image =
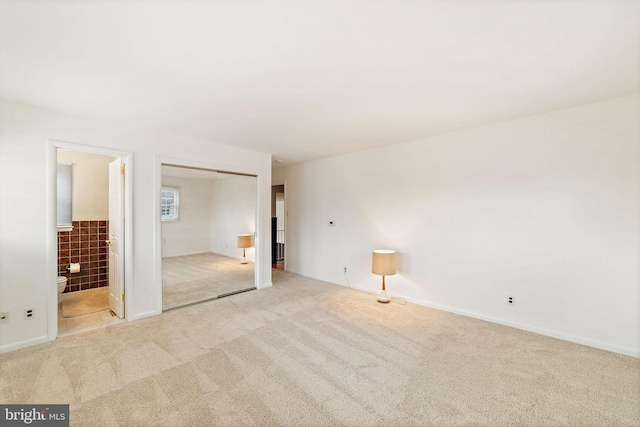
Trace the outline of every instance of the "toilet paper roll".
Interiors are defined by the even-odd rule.
[[[80,272],[81,266],[80,268],[80,263],[70,263],[68,269],[70,273],[76,273]]]

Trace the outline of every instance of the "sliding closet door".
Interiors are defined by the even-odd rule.
[[[257,177],[215,171],[163,165],[161,205],[163,262],[163,309],[165,310],[219,298],[255,288],[255,258],[254,237],[256,226]]]
[[[253,176],[248,176],[219,173],[214,186],[212,216],[212,253],[218,256],[219,292],[220,296],[248,289],[255,288],[255,263],[256,257],[255,242],[256,218],[257,178]]]

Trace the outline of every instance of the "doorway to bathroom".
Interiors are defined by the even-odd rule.
[[[56,294],[57,329],[54,335],[63,336],[120,322],[125,319],[125,234],[124,230],[126,158],[113,153],[87,147],[55,143],[56,204],[55,208],[58,290]]]

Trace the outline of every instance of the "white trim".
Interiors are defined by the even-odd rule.
[[[6,353],[28,347],[44,343],[50,340],[46,334],[42,336],[23,341],[13,343],[2,346],[0,346],[0,354]]]
[[[263,269],[268,266],[270,272],[271,267],[270,259],[265,266],[265,256],[270,256],[269,252],[270,248],[270,234],[263,227],[263,223],[262,218],[266,218],[266,212],[263,212],[262,200],[263,196],[263,191],[261,191],[265,179],[264,174],[257,172],[256,177],[255,225],[256,227],[254,234],[255,259],[254,276],[254,285],[256,289],[262,289],[267,286],[262,283],[263,279]],[[269,203],[269,213],[271,208]]]
[[[348,287],[359,290],[364,290],[366,289],[362,288],[351,286],[346,285],[348,284],[338,283],[330,279],[319,276],[306,274],[301,273],[294,270],[288,270],[289,273],[291,273],[304,277],[336,285]]]
[[[387,291],[390,296],[402,298],[409,302],[423,306],[443,311],[461,315],[518,329],[586,346],[621,354],[637,358],[640,358],[640,350],[621,346],[554,330],[534,326],[506,320],[450,307],[419,299],[404,296],[397,294],[393,294]],[[289,272],[305,277],[366,292],[371,293],[378,291],[362,287],[340,283],[324,278],[318,276],[308,275],[289,270]]]
[[[166,256],[161,259],[166,259],[185,256],[196,255],[209,253],[218,254],[214,252],[209,250],[207,251],[200,251],[188,252],[180,253],[175,255],[167,256]],[[231,257],[230,258],[240,259],[243,257]],[[229,255],[223,254],[219,254],[217,255],[222,255],[228,257],[229,257]]]
[[[638,358],[640,358],[640,350],[637,350],[579,336],[563,332],[515,322],[458,309],[414,298],[401,297],[412,303],[424,306],[469,317],[523,330],[541,335],[559,339],[570,342]]]
[[[125,240],[125,278],[124,289],[125,295],[133,295],[133,169],[133,152],[112,149],[53,140],[48,140],[49,144],[48,153],[49,175],[47,202],[47,221],[49,225],[47,233],[48,239],[48,254],[47,259],[50,282],[48,286],[48,310],[47,317],[48,321],[47,336],[50,341],[55,339],[58,334],[58,296],[56,278],[57,280],[57,234],[56,213],[57,150],[60,149],[122,158],[125,169],[125,228],[124,232]],[[128,297],[125,301],[125,320],[129,321],[132,317],[132,298]]]
[[[153,311],[149,311],[142,313],[133,315],[129,318],[126,320],[131,321],[135,321],[150,317],[155,316],[162,313],[157,313],[156,310],[151,310]]]
[[[48,171],[48,178],[46,210],[47,220],[48,225],[46,229],[47,237],[47,269],[48,273],[47,296],[47,339],[51,341],[57,337],[58,323],[58,312],[57,267],[58,260],[57,227],[57,146],[51,141],[49,141],[47,157]],[[19,345],[22,343],[17,343],[14,345]]]

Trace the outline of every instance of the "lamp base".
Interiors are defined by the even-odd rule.
[[[248,262],[246,258],[247,257],[243,257],[241,261],[241,264],[247,264]]]
[[[378,297],[378,302],[383,303],[388,303],[390,302],[390,298],[387,294],[385,290],[382,290]]]

